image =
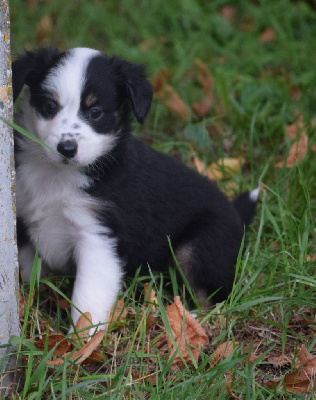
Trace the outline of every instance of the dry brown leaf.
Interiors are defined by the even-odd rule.
[[[149,283],[147,281],[144,286],[144,300],[149,303],[151,303],[148,305],[152,305],[152,309],[155,311],[157,307],[158,303],[158,300],[155,291],[152,289],[148,292]]]
[[[166,85],[165,88],[165,96],[164,103],[169,110],[174,114],[181,116],[184,119],[188,119],[190,116],[190,112],[189,108],[176,92],[170,85]]]
[[[19,297],[20,302],[19,311],[19,316],[21,319],[24,315],[24,314],[25,308],[24,310],[25,305],[28,305],[29,301],[29,294],[26,294],[24,297],[21,293]],[[30,304],[30,306],[32,306],[34,301],[34,297],[36,292],[34,289]]]
[[[151,48],[157,43],[157,39],[153,38],[150,38],[138,44],[138,48],[142,51],[146,51]]]
[[[175,115],[180,116],[184,119],[189,119],[190,115],[190,109],[186,103],[182,100],[175,90],[171,85],[167,84],[166,79],[168,73],[167,70],[163,70],[158,73],[158,75],[152,80],[152,84],[154,89],[154,94],[156,98],[160,99],[169,110]]]
[[[192,104],[192,108],[195,113],[200,117],[205,116],[209,111],[214,101],[213,90],[213,79],[209,70],[207,66],[200,60],[196,58],[195,63],[199,69],[198,80],[202,87],[204,92],[204,96],[201,101]]]
[[[250,364],[254,363],[262,354],[262,352],[261,352],[257,354],[253,352],[252,352],[249,357],[248,362]]]
[[[315,389],[316,381],[316,357],[308,353],[306,348],[303,344],[298,354],[300,366],[294,371],[288,374],[284,377],[284,381],[285,387],[288,392],[300,394],[310,392]],[[279,384],[280,380],[266,382],[269,388],[275,388]]]
[[[41,43],[45,41],[45,40],[52,31],[53,29],[53,24],[52,17],[49,15],[47,15],[42,18],[37,25],[36,30],[36,38],[39,43]]]
[[[148,306],[150,309],[150,311],[147,316],[146,323],[146,334],[150,328],[152,324],[153,318],[153,313],[156,309],[158,304],[158,300],[155,291],[152,289],[148,292],[149,283],[147,281],[144,286],[144,299],[147,303],[148,301]]]
[[[255,22],[255,18],[253,16],[249,15],[241,22],[240,27],[240,29],[245,32],[249,32],[253,31],[256,25]]]
[[[93,351],[89,357],[82,362],[82,365],[85,365],[95,363],[103,364],[105,360],[102,354],[96,351]]]
[[[60,355],[64,354],[70,350],[71,346],[71,345],[65,337],[64,335],[58,334],[52,334],[47,337],[45,336],[41,339],[37,340],[33,342],[37,349],[42,351],[46,348],[45,347],[47,341],[47,346],[48,351],[52,350],[56,344],[58,344],[54,352],[54,355]]]
[[[268,27],[261,33],[259,37],[259,41],[262,43],[269,43],[274,42],[276,38],[276,34],[274,29],[270,27]]]
[[[174,369],[178,366],[182,366],[183,362],[179,354],[181,354],[185,362],[193,364],[191,356],[188,351],[187,347],[188,345],[194,358],[197,362],[202,347],[206,345],[208,341],[207,335],[204,329],[192,315],[184,308],[179,296],[175,296],[173,304],[167,307],[166,312],[168,320],[174,340],[177,346],[175,348],[172,341],[167,332],[167,339],[169,347],[171,351],[169,359],[171,359],[177,351],[179,352],[175,357],[170,368]]]
[[[267,364],[268,363],[271,363],[277,366],[291,365],[292,361],[292,358],[282,353],[281,355],[277,356],[273,356],[269,355],[266,359]]]
[[[308,351],[305,345],[302,345],[300,350],[298,354],[299,360],[301,365],[305,365],[306,364],[310,361],[314,359],[315,359],[316,362],[316,358],[311,355]],[[315,372],[316,374],[316,371]]]
[[[302,96],[302,92],[299,86],[297,85],[291,85],[290,88],[290,93],[292,100],[297,101],[295,100],[299,100]]]
[[[202,87],[205,94],[208,95],[212,93],[214,82],[208,67],[199,59],[195,59],[195,63],[197,66],[199,70],[198,80]]]
[[[132,375],[136,382],[134,383],[143,383],[150,382],[154,385],[156,385],[156,372],[152,373],[153,374],[143,375],[142,377],[138,371],[134,371],[133,370]]]
[[[111,321],[111,323],[119,322],[123,322],[125,320],[128,313],[128,309],[125,307],[123,298],[122,300],[121,298],[120,300],[118,300],[115,308],[114,311],[111,312],[109,317],[109,321]],[[111,324],[108,326],[112,327]]]
[[[293,372],[286,375],[284,379],[284,382],[286,386],[286,390],[293,393],[304,393],[309,392],[315,388],[316,382],[316,356],[311,360],[310,360],[304,365],[299,368]]]
[[[158,38],[150,38],[138,44],[138,48],[142,51],[146,51],[148,50],[157,44],[165,43],[167,41],[167,37],[166,36],[162,36]]]
[[[75,364],[80,364],[88,358],[98,346],[101,342],[102,341],[105,334],[105,330],[100,330],[92,337],[90,341],[85,344],[82,348],[76,351],[71,355],[70,360],[74,360]],[[63,354],[63,358],[59,357],[53,360],[49,360],[46,364],[50,366],[60,366],[64,364],[65,360],[71,353],[70,352]]]
[[[58,299],[60,300],[58,301],[60,309],[63,310],[70,309],[70,302],[64,298],[60,298],[62,299]]]
[[[289,154],[286,160],[286,164],[285,164],[287,168],[291,168],[300,163],[304,158],[306,154],[308,146],[308,137],[305,132],[303,132],[298,140],[293,143],[290,149]],[[284,163],[283,161],[279,162],[274,166],[279,167],[283,167]]]
[[[221,6],[220,12],[222,16],[225,20],[231,24],[233,24],[235,19],[236,10],[235,9],[232,5],[226,5],[222,7]]]
[[[215,182],[219,180],[223,180],[227,179],[225,172],[227,172],[230,176],[238,174],[242,165],[244,162],[244,158],[224,158],[217,161],[217,163],[213,163],[207,166],[200,160],[196,157],[193,157],[193,162],[198,172],[207,177],[212,181]]]
[[[316,261],[316,254],[312,254],[314,255],[307,255],[306,257],[306,261],[310,262],[311,260],[312,262]]]
[[[210,359],[211,363],[214,365],[218,364],[218,362],[222,360],[227,358],[233,351],[234,350],[234,346],[232,341],[227,341],[229,342],[224,342],[218,346],[213,354]]]
[[[201,101],[193,103],[192,105],[192,109],[197,116],[199,117],[203,117],[207,115],[213,103],[213,97],[214,96],[211,95],[203,97]]]
[[[87,312],[82,315],[81,314],[79,318],[75,328],[75,332],[72,336],[71,339],[76,342],[80,341],[80,340],[88,338],[90,329],[92,324],[92,318],[90,313],[88,312]]]
[[[241,400],[232,390],[231,386],[232,382],[232,373],[230,370],[228,376],[226,380],[226,386],[227,392],[230,398],[236,400]]]
[[[286,134],[289,139],[296,139],[301,132],[302,132],[304,127],[303,123],[302,118],[300,118],[293,123],[285,126],[285,128]]]

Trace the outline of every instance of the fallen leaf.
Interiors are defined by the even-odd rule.
[[[290,94],[292,99],[295,100],[299,100],[302,96],[302,92],[299,86],[297,85],[291,85],[290,88]]]
[[[178,116],[180,116],[184,119],[189,119],[190,115],[190,109],[186,103],[182,100],[173,87],[166,82],[167,70],[162,70],[152,81],[154,92],[155,97],[161,100],[168,109],[169,111]]]
[[[72,341],[79,342],[82,340],[87,339],[89,336],[89,332],[91,328],[92,322],[92,320],[91,313],[87,312],[82,315],[81,314],[79,318],[76,325],[74,334],[71,336]]]
[[[157,39],[153,38],[150,38],[138,44],[138,47],[141,51],[145,51],[149,49],[154,46],[157,42]]]
[[[128,309],[125,307],[123,298],[117,301],[114,311],[111,312],[109,317],[109,321],[111,321],[109,324],[109,328],[112,328],[117,325],[117,322],[124,322],[128,313]]]
[[[85,344],[82,348],[76,351],[74,351],[70,358],[70,360],[74,361],[76,365],[80,364],[88,358],[102,341],[105,334],[105,330],[100,330],[92,337],[90,341]],[[66,358],[70,356],[71,352],[68,352],[63,355],[63,357],[58,357],[53,360],[50,360],[46,362],[47,365],[52,366],[60,366],[64,364]]]
[[[60,309],[63,310],[70,309],[70,302],[64,298],[60,298],[62,299],[58,299],[60,300],[58,301]]]
[[[273,356],[269,355],[266,359],[267,364],[268,363],[271,363],[277,366],[291,365],[292,361],[292,358],[282,353],[281,355],[277,356]]]
[[[192,108],[196,115],[202,117],[206,115],[209,111],[214,101],[213,90],[213,79],[209,70],[207,66],[200,60],[196,58],[195,63],[199,69],[198,80],[202,87],[204,92],[204,96],[201,101],[192,104]]]
[[[225,20],[231,24],[233,24],[234,23],[236,11],[234,7],[230,5],[226,5],[222,7],[221,6],[220,13]]]
[[[295,166],[301,162],[304,158],[306,154],[308,146],[308,137],[305,132],[303,132],[298,140],[293,143],[290,149],[289,154],[286,160],[286,164],[285,164],[287,168],[291,168]],[[277,167],[283,167],[284,163],[285,162],[281,161],[274,165]]]
[[[270,27],[268,27],[261,33],[259,37],[259,41],[262,43],[269,43],[274,42],[276,38],[276,34],[274,29]]]
[[[224,342],[218,346],[213,354],[210,359],[211,363],[214,365],[218,364],[219,362],[220,361],[227,358],[233,352],[234,348],[233,342],[231,341],[227,341],[229,342]]]
[[[85,359],[82,363],[82,365],[85,365],[95,363],[103,364],[105,360],[102,354],[96,351],[93,351],[89,357]]]
[[[198,172],[207,177],[212,181],[216,182],[219,180],[227,180],[230,176],[238,174],[242,165],[244,162],[244,158],[229,158],[229,157],[218,160],[217,163],[213,163],[207,166],[200,160],[196,157],[193,157],[193,162]]]
[[[189,108],[176,92],[170,85],[166,85],[165,87],[165,91],[166,95],[164,102],[165,106],[173,113],[180,116],[184,119],[188,119],[190,117],[190,113]]]
[[[205,164],[204,162],[200,160],[196,157],[193,157],[193,162],[198,172],[203,175],[210,179],[211,181],[216,182],[217,180],[216,176],[213,173]]]
[[[152,289],[148,292],[149,283],[147,281],[144,286],[144,300],[152,305],[152,309],[155,311],[158,304],[158,300],[155,291]]]
[[[232,382],[232,373],[230,370],[227,378],[226,381],[226,386],[227,392],[230,398],[236,400],[241,400],[232,390],[231,386]]]
[[[308,351],[305,345],[302,345],[300,350],[298,354],[299,360],[301,365],[305,365],[306,364],[310,361],[314,359],[315,359],[316,362],[316,358],[311,355]],[[316,371],[315,372],[316,374]]]
[[[175,369],[179,366],[184,365],[180,355],[181,354],[185,362],[193,364],[192,359],[187,347],[188,345],[195,361],[197,361],[202,347],[206,345],[208,341],[207,335],[204,329],[192,315],[184,308],[179,296],[175,296],[173,304],[167,307],[166,312],[168,320],[176,347],[174,345],[167,332],[167,339],[169,347],[171,351],[169,358],[170,359],[174,356],[175,352],[178,352],[172,362],[171,369]]]
[[[54,352],[54,355],[60,355],[64,354],[69,351],[71,345],[65,337],[64,335],[58,334],[52,334],[47,337],[48,336],[45,336],[41,339],[37,340],[33,342],[37,349],[43,351],[45,348],[47,342],[47,347],[48,351],[52,350],[56,344],[58,344]]]
[[[293,393],[300,394],[306,393],[310,392],[315,389],[316,381],[316,357],[308,353],[306,348],[303,344],[298,354],[299,364],[298,368],[284,376],[284,383],[286,391]],[[277,387],[280,382],[280,379],[275,381],[269,381],[266,383],[269,388],[273,388]]]
[[[144,286],[144,300],[149,303],[148,304],[150,311],[147,316],[146,323],[146,334],[150,328],[152,324],[153,318],[153,313],[156,309],[158,304],[158,300],[155,292],[152,288],[149,292],[148,290],[149,284],[147,281]]]
[[[299,118],[293,123],[285,126],[285,130],[286,134],[289,139],[296,139],[303,130],[304,127],[303,123],[302,118]]]
[[[315,388],[316,382],[316,356],[312,360],[308,361],[305,365],[300,367],[293,372],[286,375],[284,379],[284,382],[286,386],[286,390],[293,393],[306,393],[311,391]]]
[[[198,80],[202,87],[205,94],[208,95],[212,92],[214,84],[214,82],[208,67],[199,59],[195,59],[195,63],[197,66],[199,70]]]
[[[201,101],[193,103],[192,106],[192,108],[195,114],[199,117],[203,117],[207,115],[213,103],[213,96],[205,96]]]
[[[39,22],[36,29],[36,38],[39,43],[41,43],[45,41],[50,33],[52,32],[53,28],[53,23],[52,18],[49,14],[48,16],[44,16]]]
[[[135,380],[135,383],[144,383],[149,382],[154,385],[156,385],[156,372],[155,372],[151,374],[141,376],[139,372],[133,370],[132,375]]]
[[[249,32],[253,31],[256,25],[255,22],[255,18],[253,16],[249,15],[241,22],[240,27],[240,29],[245,32]]]
[[[155,38],[150,38],[138,44],[138,48],[142,51],[146,51],[148,50],[157,44],[162,44],[166,42],[167,41],[167,37],[166,36],[162,36],[157,39]]]
[[[29,294],[24,295],[24,297],[21,293],[19,297],[20,302],[19,311],[19,316],[21,319],[24,315],[25,309],[25,305],[27,306],[29,302]],[[33,304],[34,300],[34,298],[36,291],[34,290],[32,294],[32,297],[30,303],[30,308]]]

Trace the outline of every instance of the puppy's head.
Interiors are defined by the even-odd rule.
[[[108,57],[95,50],[84,48],[77,48],[61,53],[57,49],[46,48],[33,52],[27,52],[12,63],[14,100],[18,97],[24,85],[28,86],[30,90],[24,95],[22,110],[24,127],[57,152],[53,152],[43,148],[50,159],[63,164],[69,160],[80,166],[87,166],[93,163],[100,157],[111,151],[119,140],[121,134],[128,129],[129,111],[132,110],[138,122],[142,123],[151,105],[153,91],[151,85],[145,76],[143,66],[132,64],[117,57]]]

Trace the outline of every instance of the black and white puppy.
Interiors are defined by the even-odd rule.
[[[151,105],[153,91],[142,66],[132,64],[117,57],[109,57],[95,50],[79,47],[61,53],[57,49],[45,48],[34,52],[27,52],[13,63],[13,87],[14,99],[18,97],[24,85],[29,86],[24,94],[17,123],[45,143],[46,147],[16,133],[16,173],[19,261],[25,278],[29,280],[36,247],[46,266],[52,270],[62,272],[74,266],[76,271],[72,299],[72,318],[76,324],[81,312],[91,312],[93,323],[103,326],[116,299],[124,273],[133,274],[140,266],[143,272],[167,268],[172,259],[167,238],[170,239],[183,272],[200,300],[214,293],[213,300],[217,302],[226,299],[231,290],[234,276],[234,267],[244,234],[244,224],[248,224],[254,213],[258,191],[243,193],[233,204],[207,179],[168,156],[152,149],[136,138],[130,131],[130,112],[142,123]]]

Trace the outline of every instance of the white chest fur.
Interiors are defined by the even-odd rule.
[[[22,153],[17,157],[20,164],[17,169],[17,209],[18,217],[21,217],[27,226],[33,245],[38,247],[41,256],[52,269],[61,269],[65,267],[67,262],[73,253],[74,247],[83,232],[95,232],[100,229],[92,210],[95,203],[83,189],[89,186],[88,178],[81,173],[76,167],[68,165],[57,165],[46,159],[40,161],[38,157],[32,159],[28,153]]]
[[[28,142],[24,152],[19,153],[17,159],[18,163],[17,172],[17,212],[27,227],[33,247],[38,247],[40,255],[51,269],[63,270],[71,257],[76,265],[76,275],[72,298],[73,306],[71,312],[75,325],[81,312],[89,311],[92,315],[92,322],[96,324],[101,323],[99,327],[104,329],[104,322],[108,319],[108,314],[114,303],[119,290],[122,273],[122,264],[116,253],[116,240],[108,236],[109,230],[100,224],[94,214],[96,207],[105,206],[99,204],[83,190],[89,186],[89,179],[76,168],[70,165],[54,164],[47,159],[37,144]],[[20,264],[32,263],[30,245],[25,245],[19,252]]]

